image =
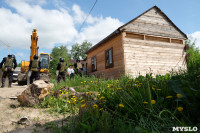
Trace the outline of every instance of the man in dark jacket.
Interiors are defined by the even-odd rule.
[[[1,85],[2,89],[5,85],[6,76],[8,75],[9,82],[9,86],[7,87],[11,87],[13,74],[14,69],[17,67],[17,63],[14,55],[8,55],[8,57],[4,57],[1,63],[0,64],[0,70],[2,67],[4,63],[4,67],[2,79],[2,87]]]
[[[60,58],[60,61],[57,66],[58,75],[57,82],[61,82],[60,81],[62,78],[65,82],[66,78],[66,68],[67,64],[65,63],[63,58]]]
[[[34,79],[37,80],[41,79],[40,78],[40,73],[41,63],[38,59],[38,56],[36,55],[34,55],[34,59],[30,61],[29,70],[31,70],[30,83],[31,84],[32,84]]]

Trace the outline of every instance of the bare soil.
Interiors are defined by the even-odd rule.
[[[20,103],[16,100],[18,99],[9,99],[15,97],[25,90],[27,86],[18,86],[17,83],[13,83],[12,86],[12,88],[6,88],[8,87],[2,88],[0,88],[0,133],[6,132],[19,133],[26,133],[39,132],[43,133],[48,132],[52,132],[48,129],[47,128],[46,123],[52,122],[56,122],[59,123],[64,117],[60,115],[61,116],[52,115],[54,114],[49,114],[46,110],[46,109],[37,108],[29,107],[24,107],[20,106]],[[21,117],[25,116],[31,121],[31,124],[27,126],[28,125],[21,125],[17,123]]]

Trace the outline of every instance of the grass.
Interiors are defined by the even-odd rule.
[[[177,72],[172,72],[163,76],[159,75],[153,78],[151,73],[144,76],[139,76],[134,79],[127,76],[123,76],[117,80],[112,79],[108,80],[102,79],[98,79],[94,77],[82,77],[76,76],[70,80],[56,84],[54,80],[55,86],[51,91],[50,95],[46,97],[40,107],[48,107],[50,112],[65,114],[67,113],[71,113],[68,124],[63,126],[58,132],[172,132],[172,126],[195,126],[200,125],[200,115],[198,112],[200,109],[199,99],[200,101],[200,73],[187,73],[183,71]],[[69,97],[70,93],[66,88],[68,87],[74,87],[77,91],[86,92],[87,97]],[[98,92],[97,99],[91,103],[91,93]],[[65,94],[65,98],[61,96]],[[53,132],[56,132],[55,128]],[[81,113],[78,114],[79,110]]]

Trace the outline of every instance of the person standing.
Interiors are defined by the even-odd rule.
[[[76,61],[77,65],[77,73],[81,76],[82,76],[82,72],[83,68],[81,63],[80,60],[81,59],[77,59]]]
[[[65,63],[63,58],[60,58],[60,61],[57,66],[57,76],[58,74],[57,82],[61,82],[60,81],[62,78],[65,82],[66,80],[66,65],[67,67],[66,61]]]
[[[33,80],[39,80],[40,78],[40,73],[41,63],[38,59],[38,56],[36,55],[34,55],[33,59],[34,57],[34,59],[30,61],[29,69],[31,72],[30,80],[30,84],[34,83],[33,82]]]
[[[2,89],[5,85],[6,76],[8,75],[9,82],[9,86],[7,87],[11,87],[13,74],[14,69],[17,67],[17,62],[14,55],[8,55],[8,57],[4,57],[1,63],[0,62],[0,67],[1,69],[4,63],[4,67],[5,67],[3,71],[2,82],[2,87],[1,85]]]
[[[74,70],[72,66],[71,64],[67,70],[68,75],[70,79],[74,76]]]

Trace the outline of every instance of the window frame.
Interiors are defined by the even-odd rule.
[[[110,49],[105,50],[105,67],[106,69],[114,67],[114,63],[113,54],[113,48],[108,48]],[[107,59],[106,55],[108,52],[108,61],[110,61],[109,58],[110,60],[109,56],[109,52],[111,49],[111,55],[112,53],[111,57],[112,59],[112,63],[109,62],[109,65],[106,65]]]
[[[96,56],[92,56],[94,57],[91,57],[91,71],[93,72],[97,71],[97,59]],[[92,65],[92,61],[95,57],[96,63],[96,69],[94,70],[93,71]]]

